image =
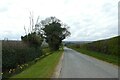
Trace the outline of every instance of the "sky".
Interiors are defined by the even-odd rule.
[[[34,20],[34,23],[36,23],[37,17],[40,16],[39,21],[51,16],[54,16],[59,19],[63,22],[70,26],[69,31],[71,32],[71,36],[68,37],[64,40],[67,41],[92,41],[110,38],[118,35],[118,4],[119,0],[0,0],[0,39],[2,39],[2,40],[7,38],[10,40],[20,40],[21,36],[24,36],[25,34],[24,26],[28,29],[30,23],[29,22],[30,12],[32,12]]]

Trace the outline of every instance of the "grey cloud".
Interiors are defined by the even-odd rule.
[[[118,10],[118,5],[117,7],[118,3],[116,2],[115,4],[111,3],[107,3],[102,6],[101,12],[105,15],[109,17],[110,16],[116,16],[118,13],[117,14]]]
[[[0,12],[2,12],[0,13],[8,11],[8,8],[6,7],[2,8],[0,8]]]
[[[58,17],[56,18],[61,18],[61,20],[70,26],[71,36],[65,40],[83,40],[96,40],[111,37],[117,35],[117,18],[118,20],[117,11],[117,0],[105,0],[103,3],[103,0],[97,2],[96,0],[94,1],[94,2],[88,0],[87,4],[84,0],[82,4],[82,0],[61,0],[60,3],[59,1],[60,5],[56,5],[56,8],[49,11],[48,7],[49,6],[50,6],[49,8],[53,8],[52,3],[54,4],[55,2],[56,0],[50,0],[51,6],[48,4],[48,6],[41,5],[31,7],[30,5],[30,4],[34,4],[30,1],[31,3],[29,4],[28,2],[29,7],[28,5],[28,9],[31,8],[35,11],[36,14],[34,15],[36,16],[40,15],[41,19],[48,17],[51,15]],[[18,2],[16,0],[14,4],[14,2],[10,1],[13,5],[11,9],[8,8],[9,4],[1,8],[0,7],[1,12],[5,12],[7,11],[8,16],[4,15],[3,17],[0,15],[0,17],[1,17],[4,18],[4,22],[3,19],[0,20],[1,24],[0,28],[3,24],[4,28],[2,28],[2,29],[13,30],[11,29],[10,28],[14,28],[14,29],[18,27],[19,30],[13,31],[15,32],[9,32],[9,31],[1,33],[0,34],[2,34],[2,40],[4,37],[8,37],[8,39],[20,39],[20,36],[24,34],[24,30],[25,29],[21,26],[25,24],[25,15],[21,16],[22,15],[21,13],[25,14],[23,9],[27,10],[26,9],[27,7],[25,7],[26,4],[22,1]],[[23,30],[23,32],[19,33],[20,29]],[[17,4],[18,8],[15,8],[16,5],[15,4],[17,2]],[[39,2],[40,1],[36,1],[35,4]],[[22,2],[24,5],[21,7]],[[17,9],[17,13],[13,12],[16,11]],[[12,12],[13,13],[15,14],[13,16]],[[6,24],[6,22],[10,24]],[[60,6],[61,4],[61,7],[57,7]],[[27,2],[27,0],[24,1]],[[44,1],[42,0],[43,2],[44,4]],[[95,1],[96,1],[96,5],[95,2]],[[10,27],[13,26],[15,27]],[[53,2],[51,1],[55,1]],[[38,10],[40,9],[40,11]],[[46,11],[47,9],[48,11]],[[29,22],[29,20],[27,21]],[[28,24],[29,27],[29,23]],[[6,27],[4,26],[8,26]],[[89,6],[90,5],[92,6]],[[39,9],[38,8],[39,6]],[[51,13],[48,13],[49,12]],[[37,20],[37,17],[36,18]],[[9,29],[8,28],[9,26]]]
[[[107,3],[102,6],[104,7],[102,7],[104,12],[108,12],[108,13],[112,10],[110,9],[114,7],[113,6],[112,3]]]
[[[8,38],[8,40],[20,40],[21,39],[21,35],[23,34],[18,33],[14,33],[10,31],[5,31],[0,33],[2,34],[0,37],[1,40],[5,40],[3,39]]]

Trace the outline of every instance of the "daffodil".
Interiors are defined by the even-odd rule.
[[[9,70],[12,71],[12,69]]]
[[[11,71],[8,72],[11,73]]]
[[[15,69],[12,70],[15,71]]]
[[[19,67],[22,69],[22,66]]]

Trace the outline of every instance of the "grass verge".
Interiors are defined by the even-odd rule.
[[[102,53],[88,50],[79,48],[71,47],[69,47],[77,51],[82,53],[96,58],[107,62],[111,63],[115,65],[120,66],[118,63],[118,56],[113,55],[109,55]]]
[[[63,52],[63,50],[59,50],[59,51],[54,52],[51,54],[40,60],[36,62],[37,63],[33,65],[27,69],[23,71],[19,74],[16,75],[10,78],[51,78],[53,74],[54,70],[58,63],[61,56]]]

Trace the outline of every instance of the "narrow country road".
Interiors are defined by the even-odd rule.
[[[62,78],[118,78],[118,67],[108,63],[94,58],[80,53],[73,50],[69,48],[65,47],[64,50],[64,56],[62,66],[61,72],[59,77]]]

